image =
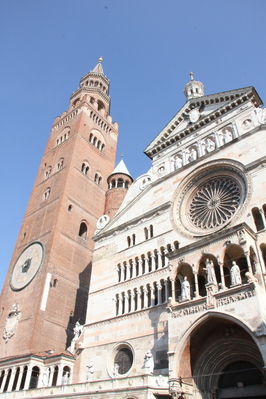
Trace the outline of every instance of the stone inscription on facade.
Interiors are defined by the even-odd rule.
[[[233,294],[229,296],[224,297],[217,300],[217,307],[221,306],[242,300],[253,297],[255,294],[256,293],[252,290],[248,290],[248,291],[241,292],[237,294]]]
[[[176,312],[172,313],[172,317],[175,318],[184,316],[196,313],[202,312],[206,310],[207,310],[207,305],[206,303],[195,306],[193,306],[186,308],[184,308]]]

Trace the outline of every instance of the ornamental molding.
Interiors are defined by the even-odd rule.
[[[212,309],[227,305],[236,302],[255,297],[255,285],[250,283],[245,286],[237,287],[237,289],[233,288],[229,290],[216,293],[209,293],[212,299],[212,303],[210,305],[210,298],[207,296],[196,301],[199,303],[194,305],[190,303],[185,305],[178,305],[170,306],[169,311],[171,318],[177,318],[189,315],[206,311],[209,309]],[[258,334],[264,335],[264,325],[260,328],[258,328]],[[239,292],[234,292],[237,290]]]

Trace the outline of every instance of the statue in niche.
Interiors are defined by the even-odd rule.
[[[114,377],[118,377],[119,371],[119,366],[116,362],[114,365],[113,373]]]
[[[71,374],[67,371],[62,377],[62,385],[68,385],[69,381],[69,374]]]
[[[204,155],[206,154],[206,145],[205,140],[201,140],[200,143],[201,150],[201,154]]]
[[[206,143],[206,149],[207,153],[208,153],[212,152],[215,148],[215,144],[214,141],[209,138],[207,138]]]
[[[93,380],[93,378],[94,370],[92,361],[91,361],[87,364],[86,368],[87,366],[86,381],[89,382]]]
[[[193,146],[190,150],[189,159],[188,157],[189,162],[191,162],[197,159],[197,152],[195,148]]]
[[[227,143],[231,141],[232,141],[233,138],[232,133],[230,128],[225,128],[223,132],[224,132],[224,142]]]
[[[154,361],[153,356],[150,350],[148,350],[148,351],[144,357],[144,364],[145,374],[153,375],[154,365]]]
[[[224,135],[222,131],[220,131],[216,134],[218,135],[219,143],[220,146],[224,145]]]
[[[184,300],[189,300],[191,299],[190,294],[190,285],[188,281],[186,276],[185,276],[183,281],[181,285],[181,298],[182,302]]]
[[[176,170],[182,167],[183,165],[183,164],[182,160],[180,156],[176,156],[175,159],[175,164],[174,162],[175,170]]]
[[[242,284],[242,281],[239,267],[234,260],[232,263],[232,266],[230,270],[231,285],[234,286],[234,285],[238,285]]]
[[[207,267],[202,269],[205,270],[207,274],[207,283],[212,283],[216,285],[217,285],[217,282],[215,274],[214,265],[213,261],[208,259],[207,258],[205,264],[206,266]]]

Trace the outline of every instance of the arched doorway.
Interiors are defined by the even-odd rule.
[[[253,364],[249,362],[243,361],[238,361],[232,363],[225,367],[220,376],[218,381],[218,385],[217,394],[219,399],[228,398],[261,398],[265,398],[265,388],[263,384],[263,376],[260,370]]]
[[[266,398],[266,388],[263,373],[263,368],[264,364],[258,347],[254,341],[251,334],[235,320],[219,314],[210,313],[195,327],[185,345],[179,358],[177,370],[177,375],[182,377],[183,381],[192,384],[197,399],[233,399],[240,398],[259,399]]]

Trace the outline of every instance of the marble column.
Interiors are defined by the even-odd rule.
[[[17,367],[13,367],[12,369],[10,378],[7,389],[7,392],[10,392],[12,389],[13,383],[15,378],[16,368]]]
[[[138,288],[136,291],[136,295],[135,293],[136,297],[136,310],[139,310],[140,308],[140,291]]]
[[[259,209],[259,213],[260,212],[264,227],[265,230],[266,228],[266,222],[265,215],[263,209]]]
[[[143,287],[143,294],[144,296],[143,307],[146,308],[148,307],[147,303],[148,305],[148,291],[146,287]]]
[[[7,370],[6,368],[5,373],[1,386],[0,391],[0,393],[2,393],[6,383],[6,381],[8,374],[8,369]]]
[[[154,306],[155,304],[154,285],[152,284],[150,284],[151,299],[151,306]]]
[[[165,303],[169,302],[168,301],[169,296],[169,292],[168,279],[166,279],[164,280],[165,294]]]
[[[127,314],[128,312],[128,307],[129,309],[128,304],[129,306],[128,302],[129,298],[128,299],[128,295],[129,294],[125,293],[124,298],[125,302],[124,309],[124,313]]]
[[[133,261],[132,264],[132,278],[136,277],[136,262]]]
[[[58,386],[62,385],[63,369],[64,367],[61,363],[58,367],[58,374],[57,379],[56,386]]]
[[[222,288],[224,288],[222,289],[226,288],[225,283],[224,273],[223,266],[222,262],[219,261],[219,257],[217,255],[217,259],[219,267],[221,279]]]
[[[26,374],[25,384],[23,389],[26,390],[30,389],[29,388],[30,381],[32,372],[33,365],[28,365],[27,376]]]
[[[51,366],[50,368],[50,372],[48,384],[49,387],[52,386],[53,378],[54,374],[55,366]]]
[[[249,251],[246,251],[245,254],[247,262],[249,274],[250,272],[252,276],[253,274],[253,272],[251,264],[249,255]]]
[[[162,293],[161,286],[160,282],[158,282],[156,283],[157,291],[158,305],[162,303]]]
[[[194,279],[195,287],[195,298],[198,298],[199,297],[199,293],[198,278],[198,272],[195,270],[193,270]]]
[[[21,382],[23,374],[23,369],[24,368],[20,367],[20,371],[19,375],[15,389],[17,391],[21,390],[20,389]]]
[[[171,296],[173,301],[176,301],[175,294],[175,280],[172,278],[170,278],[171,284]]]

